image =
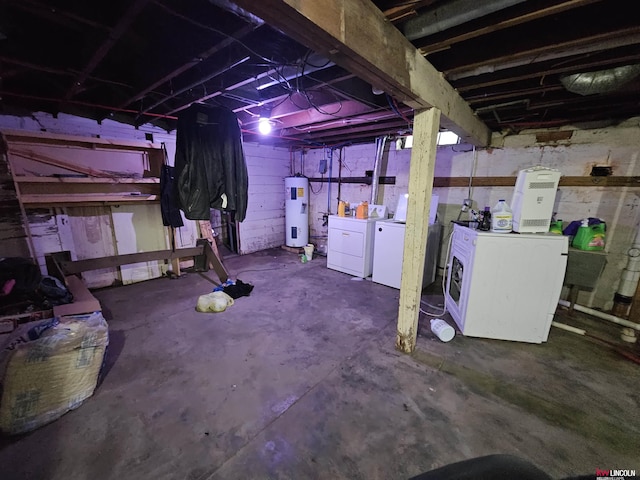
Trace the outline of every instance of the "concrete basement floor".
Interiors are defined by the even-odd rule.
[[[96,292],[110,326],[110,343],[105,380],[86,403],[58,420],[25,436],[3,440],[0,456],[0,479],[13,479],[191,479],[403,479],[452,462],[493,453],[510,453],[531,461],[554,477],[594,473],[596,468],[640,469],[639,366],[589,339],[553,328],[548,344],[532,345],[457,336],[446,345],[435,338],[422,318],[416,354],[404,355],[394,349],[398,291],[327,269],[324,256],[302,265],[296,255],[277,249],[224,260],[233,278],[255,285],[252,295],[240,298],[223,314],[201,314],[194,310],[198,295],[212,291],[213,283],[194,272],[174,281],[165,278]],[[601,325],[586,317],[570,320],[577,325]]]

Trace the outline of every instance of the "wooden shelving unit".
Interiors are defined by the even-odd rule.
[[[81,205],[109,205],[127,203],[154,202],[159,201],[160,195],[159,178],[133,178],[57,177],[16,176],[15,181],[19,188],[20,194],[20,199],[24,205],[29,207],[50,206]]]

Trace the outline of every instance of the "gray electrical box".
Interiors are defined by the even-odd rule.
[[[323,174],[327,172],[327,160],[325,159],[321,159],[319,163],[319,168],[318,170],[320,174]]]

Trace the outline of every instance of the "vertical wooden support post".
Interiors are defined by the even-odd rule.
[[[15,169],[11,161],[10,151],[7,148],[5,152],[7,164],[10,171],[12,179],[13,179],[16,196],[21,214],[23,223],[23,228],[25,232],[27,240],[27,245],[32,258],[36,263],[37,254],[30,228],[29,219],[25,208],[22,199],[19,182],[16,179]]]
[[[211,222],[207,220],[198,220],[198,224],[200,231],[201,237],[207,239],[211,246],[211,248],[218,258],[220,258],[220,255],[217,246],[215,238],[213,234]]]
[[[436,107],[418,112],[414,115],[413,133],[414,137],[410,165],[407,217],[405,234],[397,332],[395,347],[404,353],[410,353],[415,349],[423,278],[423,268],[425,260],[426,244],[428,234],[429,214],[432,192],[437,141],[440,117],[440,111]]]

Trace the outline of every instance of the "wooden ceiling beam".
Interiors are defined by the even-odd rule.
[[[87,26],[98,30],[109,31],[108,27],[100,23],[81,16],[74,13],[68,12],[57,7],[54,8],[50,5],[43,4],[37,1],[29,0],[6,0],[5,2],[13,7],[18,8],[57,24],[76,30]]]
[[[78,72],[71,70],[64,70],[47,66],[39,65],[21,60],[0,55],[0,62],[3,63],[10,64],[23,67],[25,72],[31,71],[35,71],[52,74],[52,75],[69,76],[77,75]],[[89,76],[88,79],[97,82],[107,84],[115,85],[126,88],[131,88],[131,86],[124,83],[93,76]]]
[[[522,89],[504,92],[483,94],[476,96],[471,96],[466,99],[470,105],[483,104],[490,104],[493,102],[500,100],[505,100],[513,98],[528,98],[532,95],[544,94],[557,91],[565,91],[565,88],[561,85],[551,85],[549,86],[543,86],[536,88]]]
[[[329,129],[312,133],[291,131],[290,128],[282,133],[289,137],[295,137],[301,140],[314,141],[321,141],[324,143],[335,143],[340,140],[350,140],[366,137],[371,137],[385,134],[392,128],[400,130],[406,128],[406,124],[401,119],[378,123],[371,123],[364,125],[349,127],[345,127],[337,129]]]
[[[94,53],[78,76],[74,79],[73,83],[67,92],[64,97],[64,101],[70,100],[82,87],[91,74],[104,58],[115,44],[126,31],[137,16],[148,3],[151,0],[135,0],[129,7],[125,13],[110,32],[107,37]]]
[[[528,69],[528,73],[514,74],[515,72],[505,72],[502,74],[491,75],[490,80],[482,81],[470,77],[460,82],[455,82],[456,90],[462,93],[478,90],[483,91],[488,88],[497,86],[534,79],[542,79],[554,75],[572,73],[579,71],[594,71],[607,69],[617,66],[640,63],[640,54],[635,54],[631,55],[626,55],[613,58],[607,58],[587,62],[583,61],[579,63],[574,62],[555,68],[548,68],[543,71],[539,69]]]
[[[634,26],[620,30],[607,32],[587,37],[583,37],[562,42],[554,43],[515,52],[491,58],[487,58],[471,63],[466,63],[458,67],[447,69],[443,73],[452,81],[474,76],[489,72],[493,73],[498,71],[579,55],[593,54],[603,51],[627,46],[640,44],[640,26]]]
[[[489,145],[491,130],[476,117],[469,106],[445,79],[395,27],[387,20],[379,9],[369,0],[317,0],[309,3],[296,0],[235,0],[236,4],[256,15],[272,26],[281,30],[291,37],[378,88],[383,90],[414,109],[437,107],[442,113],[442,125],[458,134],[466,142],[479,146]]]
[[[197,65],[201,65],[203,61],[226,48],[245,37],[256,29],[258,26],[251,25],[247,25],[225,39],[214,45],[210,48],[193,57],[194,58],[171,71],[147,87],[136,93],[118,106],[118,108],[123,108],[142,98],[160,86],[168,82]]]
[[[419,0],[411,2],[397,2],[397,5],[390,6],[384,9],[383,13],[390,22],[396,22],[404,20],[409,17],[417,15],[417,10],[428,6],[434,3],[437,0],[425,0],[417,1]]]

